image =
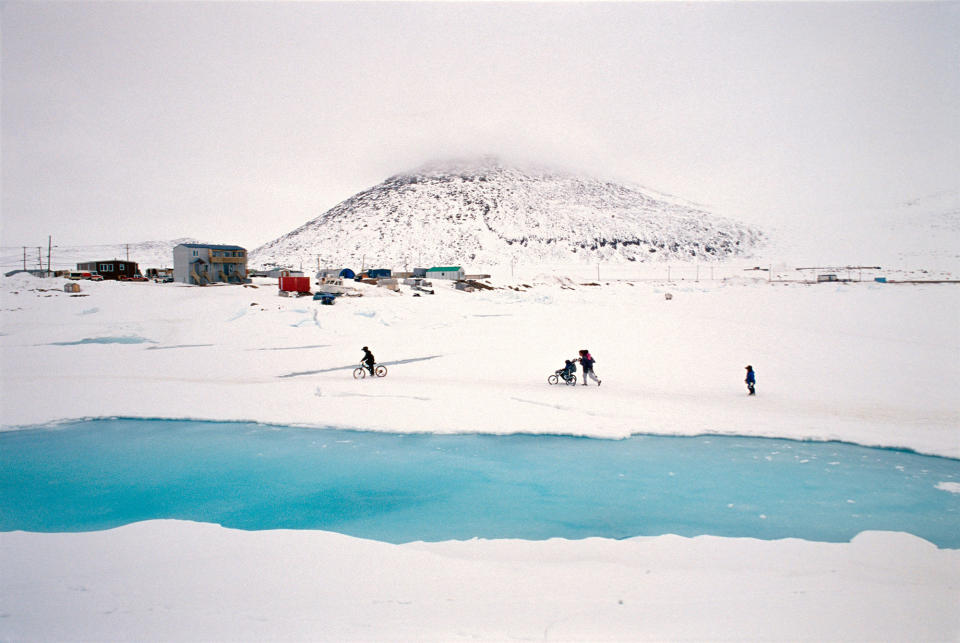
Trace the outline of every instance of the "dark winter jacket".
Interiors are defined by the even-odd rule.
[[[371,365],[375,363],[375,359],[371,351],[365,349],[363,359],[360,361]]]
[[[593,370],[593,366],[595,361],[589,353],[588,353],[579,359],[585,373]]]
[[[755,379],[755,373],[752,369],[747,371],[746,378],[745,382],[752,384],[754,384],[756,380]]]

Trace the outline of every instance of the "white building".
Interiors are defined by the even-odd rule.
[[[289,268],[274,268],[266,272],[266,277],[271,278],[277,278],[287,276],[305,276],[304,272],[300,270],[296,270]]]
[[[462,280],[464,277],[464,272],[462,268],[458,266],[454,267],[433,267],[426,270],[425,277],[429,278],[453,280]]]

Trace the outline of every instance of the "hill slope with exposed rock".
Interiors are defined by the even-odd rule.
[[[435,164],[392,177],[355,195],[297,229],[252,251],[251,265],[313,265],[319,255],[322,264],[408,267],[445,264],[500,265],[511,262],[566,261],[572,260],[613,262],[632,261],[720,260],[750,253],[763,239],[762,233],[749,225],[714,216],[703,209],[638,188],[546,169],[519,169],[488,158],[476,162]]]

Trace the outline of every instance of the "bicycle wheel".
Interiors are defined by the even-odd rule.
[[[387,369],[385,366],[381,365],[377,365],[375,368],[375,375],[378,377],[385,377],[387,373]]]
[[[354,379],[361,379],[365,378],[366,374],[366,370],[362,367],[357,367],[359,368],[354,369],[353,374]]]
[[[547,380],[550,385],[554,385],[558,383],[559,379],[558,375],[554,374],[548,377]]]
[[[571,375],[569,379],[566,382],[567,385],[576,385],[577,381],[577,379],[576,375]]]

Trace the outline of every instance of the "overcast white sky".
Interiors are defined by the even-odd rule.
[[[49,233],[61,244],[131,242],[189,237],[253,247],[291,230],[366,187],[437,157],[491,152],[578,168],[606,178],[625,179],[712,206],[717,212],[761,223],[792,217],[822,218],[957,188],[960,178],[960,3],[477,3],[327,3],[5,2],[2,10],[2,246],[45,245]]]

